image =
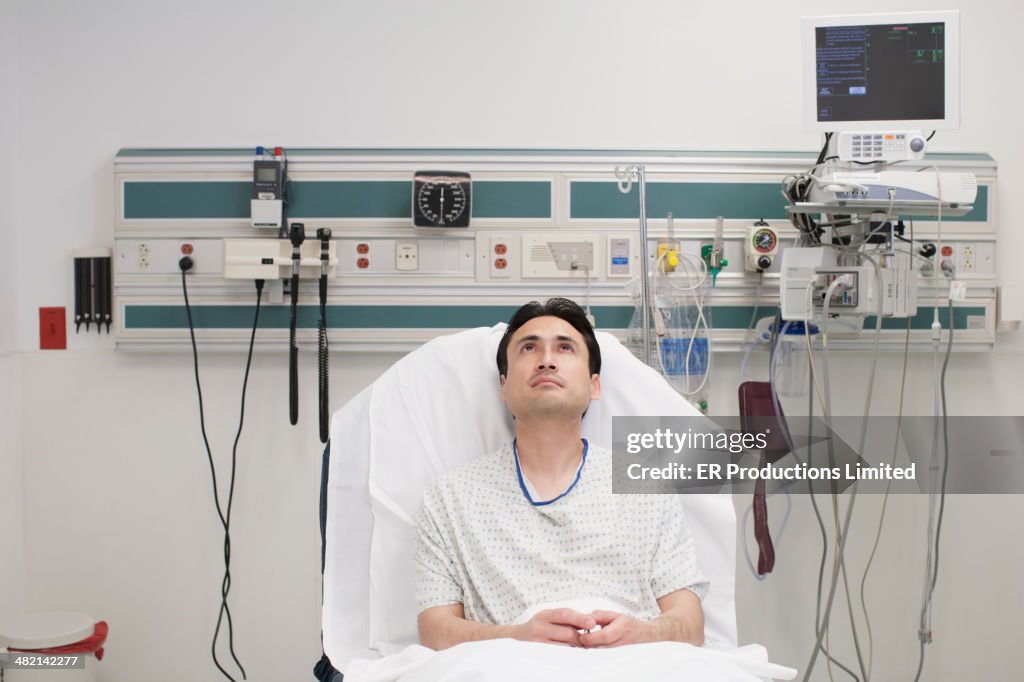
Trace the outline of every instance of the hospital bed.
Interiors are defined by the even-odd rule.
[[[322,503],[324,554],[323,646],[332,667],[346,673],[353,661],[393,655],[418,642],[412,556],[415,520],[424,490],[443,471],[476,456],[495,451],[513,436],[513,422],[500,400],[495,355],[505,324],[439,337],[401,359],[333,416],[329,447],[325,455]],[[651,369],[635,358],[613,335],[598,332],[603,358],[601,398],[592,403],[582,423],[582,434],[592,442],[611,447],[613,415],[697,415],[696,410]],[[694,535],[699,562],[712,587],[704,602],[706,640],[728,647],[737,646],[735,607],[735,514],[729,495],[678,495]]]

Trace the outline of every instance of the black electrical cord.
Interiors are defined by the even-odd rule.
[[[328,285],[327,274],[329,263],[329,248],[331,233],[330,228],[321,228],[316,232],[321,244],[321,273],[319,281],[319,293],[320,315],[318,327],[318,388],[319,434],[322,443],[327,443],[329,436],[329,353],[327,331],[327,303]]]
[[[290,328],[289,333],[289,414],[290,422],[293,426],[297,424],[299,408],[298,397],[298,365],[297,322],[301,255],[300,248],[305,239],[304,225],[300,223],[295,223],[291,226],[290,239],[292,246],[292,274],[290,282],[291,288]]]
[[[809,171],[784,180],[783,196],[793,205],[807,201],[814,180],[813,173],[824,163],[828,160],[836,157],[826,157],[833,134],[830,132],[825,134],[825,141],[817,157],[814,167]],[[790,211],[789,216],[790,221],[797,230],[803,234],[806,242],[819,244],[823,229],[809,213]]]
[[[816,166],[822,164],[826,159],[826,155],[828,150],[829,144],[832,138],[833,134],[832,132],[826,132],[825,135],[825,140],[816,162]]]
[[[928,600],[931,600],[937,581],[939,562],[940,539],[943,519],[949,459],[948,418],[945,383],[947,370],[952,348],[954,331],[952,298],[948,301],[949,321],[949,334],[946,352],[940,377],[940,387],[942,407],[942,416],[944,448],[943,472],[940,487],[940,503],[934,543],[935,549],[935,559],[929,593]],[[915,682],[919,681],[923,668],[925,653],[925,641],[921,639],[919,653],[919,663],[915,677]]]
[[[288,163],[286,150],[282,149],[282,207],[281,224],[278,235],[280,239],[288,239],[288,224],[287,219],[288,211],[291,201],[291,182],[288,177],[287,171]]]
[[[241,397],[239,424],[232,450],[231,475],[226,509],[222,511],[218,490],[216,471],[205,427],[205,414],[198,365],[198,353],[190,304],[187,291],[186,274],[192,266],[191,258],[185,257],[179,263],[182,276],[182,287],[193,355],[194,372],[199,406],[201,432],[210,467],[215,505],[224,531],[224,560],[225,570],[221,588],[221,602],[214,634],[211,643],[211,652],[214,664],[228,680],[236,681],[224,668],[217,657],[216,647],[223,621],[227,621],[228,644],[231,656],[241,672],[243,679],[247,679],[245,670],[234,651],[233,622],[227,601],[231,586],[230,567],[230,522],[237,464],[237,449],[244,423],[246,390],[251,366],[256,331],[259,319],[261,296],[265,280],[256,280],[257,297],[254,319],[245,368]]]

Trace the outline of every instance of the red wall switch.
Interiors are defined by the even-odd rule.
[[[55,307],[47,308],[39,308],[40,336],[40,349],[66,349],[66,312],[64,307]]]

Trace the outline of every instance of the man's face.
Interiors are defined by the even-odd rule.
[[[561,415],[568,419],[580,419],[591,401],[599,397],[600,383],[598,375],[590,375],[589,354],[583,336],[566,321],[550,315],[531,319],[514,333],[508,347],[508,375],[501,378],[501,396],[511,413],[518,421],[534,415],[546,417]]]

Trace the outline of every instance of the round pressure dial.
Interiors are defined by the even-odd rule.
[[[471,189],[470,177],[468,173],[445,172],[418,172],[414,180],[413,203],[414,225],[422,227],[468,227],[470,215]]]
[[[767,228],[763,228],[756,231],[752,237],[752,244],[755,250],[760,253],[768,253],[774,250],[777,244],[777,237],[773,230]]]

